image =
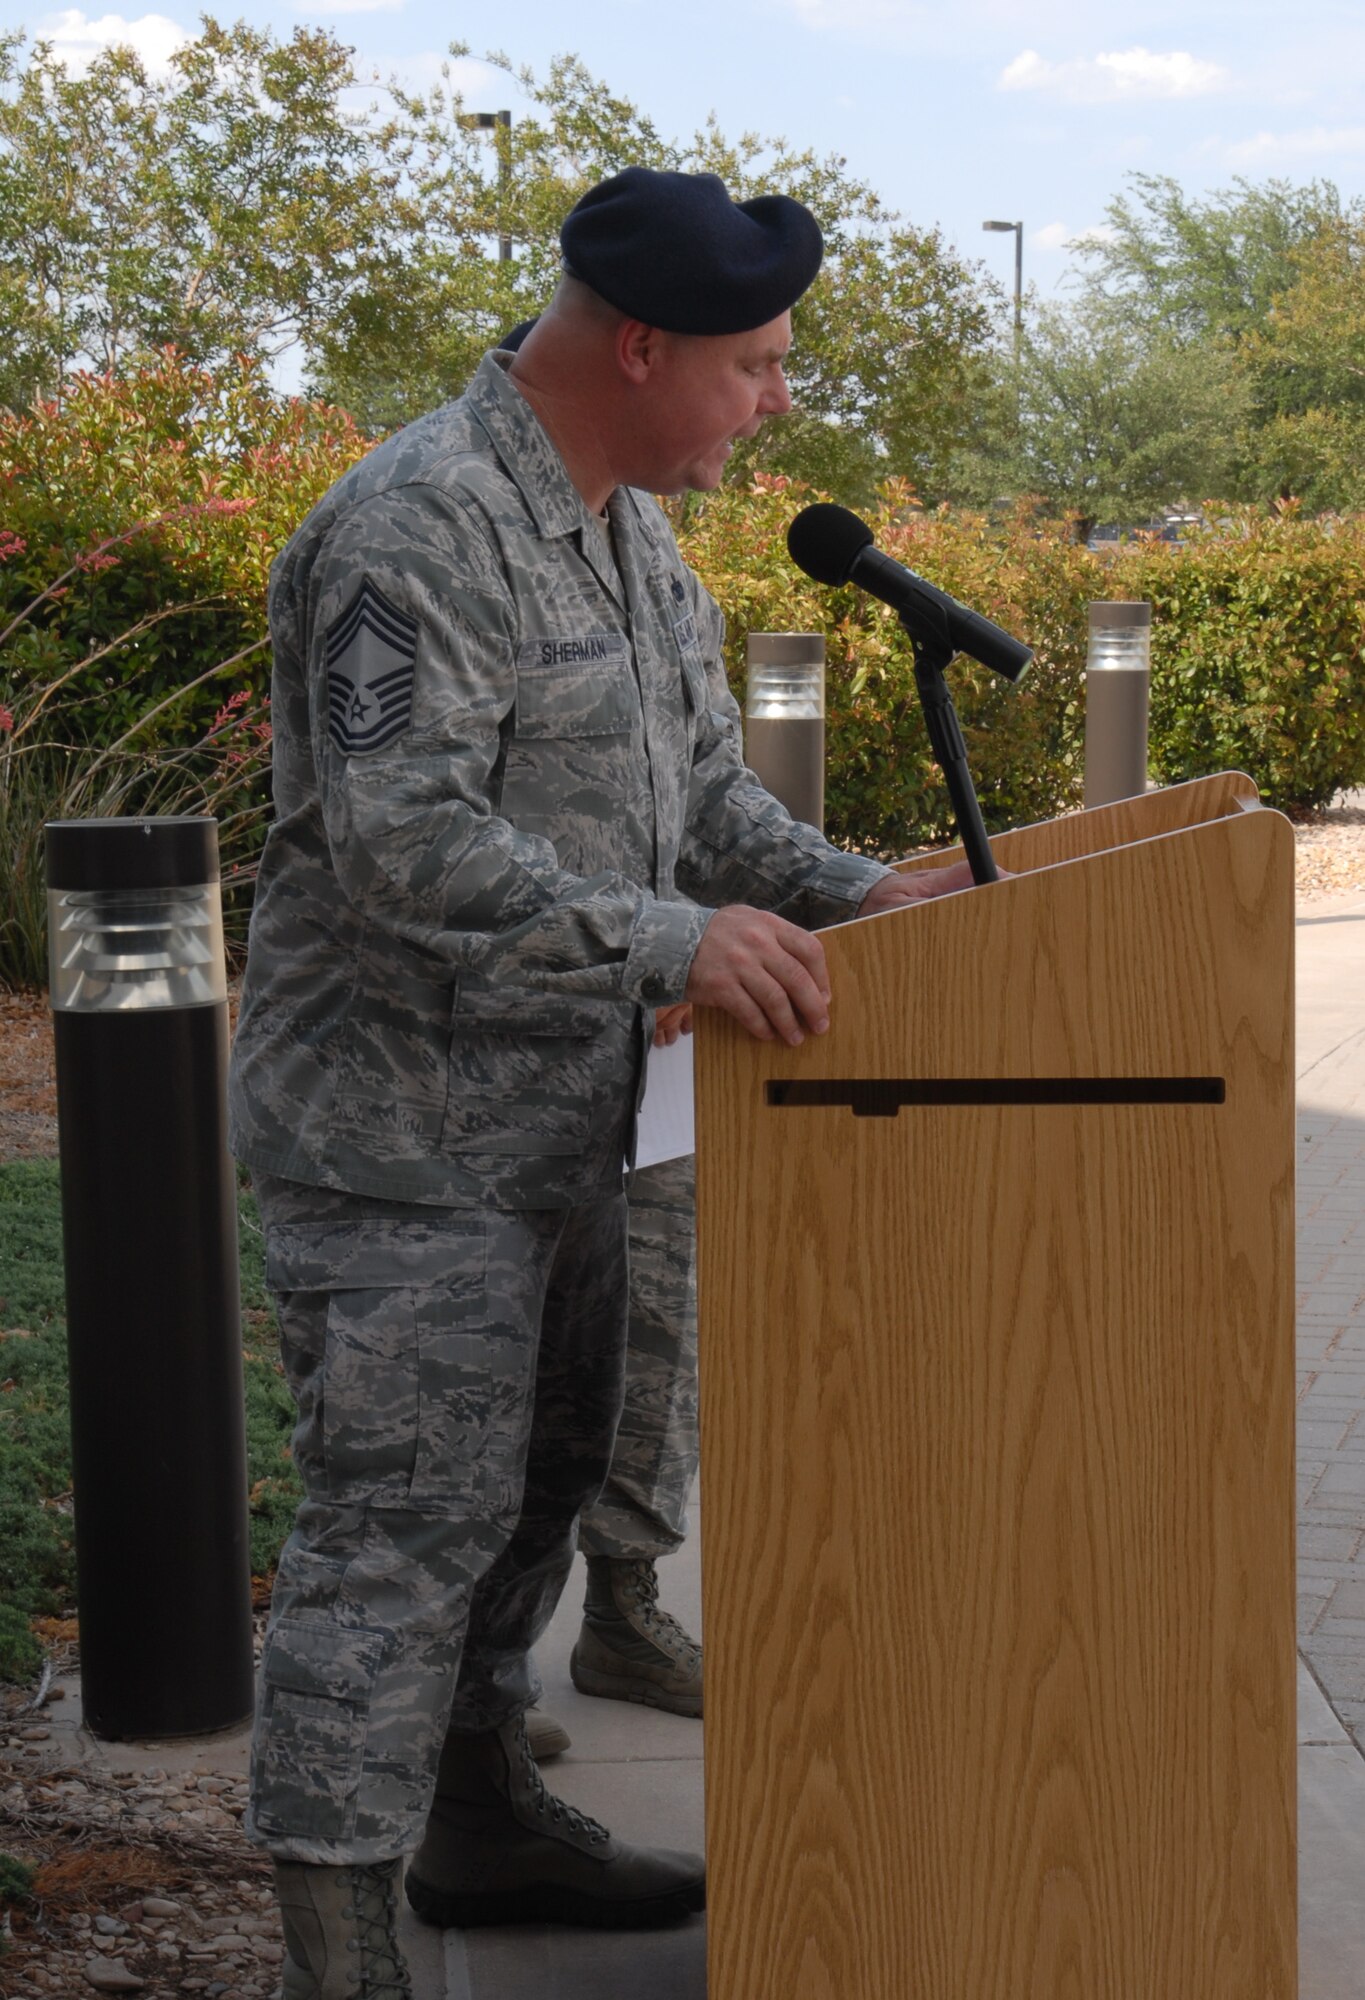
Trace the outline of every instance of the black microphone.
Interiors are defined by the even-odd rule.
[[[928,622],[936,633],[944,635],[954,651],[965,653],[1014,682],[1019,682],[1033,658],[1031,648],[876,548],[872,531],[856,514],[838,505],[822,503],[807,507],[791,522],[786,541],[792,562],[815,580],[833,587],[851,583],[911,617]]]

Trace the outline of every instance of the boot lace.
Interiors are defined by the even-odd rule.
[[[549,1791],[531,1751],[522,1717],[519,1732],[519,1755],[529,1794],[528,1803],[539,1817],[549,1819],[553,1824],[586,1836],[594,1845],[604,1844],[611,1838],[608,1830],[590,1816],[569,1804]]]
[[[658,1580],[653,1559],[645,1558],[633,1561],[614,1560],[613,1569],[621,1587],[621,1594],[639,1617],[641,1626],[648,1637],[675,1658],[683,1672],[694,1673],[701,1667],[702,1650],[672,1614],[658,1605]]]
[[[390,1863],[367,1867],[358,1865],[349,1870],[351,1901],[343,1907],[343,1917],[355,1920],[355,1935],[347,1940],[347,1951],[357,1953],[357,1967],[348,1974],[349,1983],[357,1988],[356,2000],[413,2000],[413,1989],[397,1940],[396,1872]]]

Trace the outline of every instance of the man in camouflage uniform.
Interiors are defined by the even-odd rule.
[[[631,1848],[546,1793],[525,1746],[530,1649],[563,1587],[577,1514],[606,1478],[620,1400],[626,1291],[623,1168],[653,1008],[683,1000],[724,1007],[756,1034],[796,1041],[827,1026],[828,980],[813,927],[959,884],[897,877],[796,825],[744,770],[720,658],[721,620],[646,493],[716,485],[732,440],[784,409],[789,307],[819,265],[819,232],[807,211],[778,197],[735,207],[715,179],[629,170],[588,193],[562,232],[570,276],[520,355],[486,357],[464,398],[409,427],[353,468],[311,513],[272,571],[276,816],[262,861],[231,1084],[233,1143],[258,1183],[306,1496],[282,1556],[261,1671],[248,1832],[274,1855],[288,1947],[286,2000],[385,2000],[410,1992],[393,1921],[402,1857],[415,1846],[408,1899],[431,1922],[661,1923],[685,1916],[705,1900],[699,1857]]]

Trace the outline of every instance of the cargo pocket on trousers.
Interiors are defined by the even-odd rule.
[[[490,1408],[490,1355],[484,1222],[476,1212],[444,1211],[428,1222],[380,1222],[336,1231],[278,1229],[267,1245],[267,1278],[274,1289],[316,1292],[326,1318],[317,1425],[324,1467],[325,1494],[309,1493],[341,1504],[446,1506],[477,1500],[483,1489]]]
[[[271,1632],[262,1669],[262,1700],[255,1818],[262,1831],[292,1838],[347,1839],[354,1830],[371,1697],[383,1655],[384,1639],[377,1633],[285,1618]]]

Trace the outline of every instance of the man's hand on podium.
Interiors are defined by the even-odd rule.
[[[747,906],[735,905],[718,910],[707,923],[685,988],[685,1001],[727,1010],[758,1040],[782,1039],[797,1047],[808,1033],[822,1034],[828,1030],[830,987],[823,949],[817,937],[782,919]],[[888,876],[875,885],[859,906],[858,916],[870,916],[973,886],[970,866],[965,860],[943,869]]]
[[[890,875],[875,885],[859,907],[858,917],[867,917],[910,904],[973,887],[973,880],[969,863],[965,859],[942,869]]]
[[[685,988],[685,1000],[722,1009],[732,1014],[756,1039],[771,1040],[779,1037],[796,1047],[808,1033],[822,1034],[828,1029],[829,978],[819,938],[772,914],[741,904],[718,909],[706,925]]]

